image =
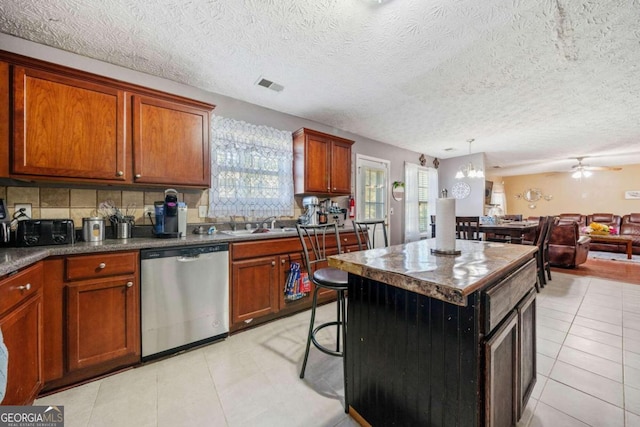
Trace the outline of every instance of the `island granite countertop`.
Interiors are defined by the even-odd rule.
[[[537,249],[535,246],[476,241],[456,240],[456,249],[461,251],[461,255],[433,255],[430,250],[435,248],[435,238],[405,244],[333,256],[329,257],[329,265],[347,272],[403,289],[461,306],[467,306],[467,296],[506,274],[513,269],[514,264],[521,264],[533,257]]]

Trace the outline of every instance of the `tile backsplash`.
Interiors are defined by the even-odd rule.
[[[14,213],[16,204],[31,204],[32,219],[72,219],[76,228],[82,228],[82,218],[99,215],[98,210],[100,203],[110,200],[117,207],[135,217],[136,225],[151,225],[149,218],[144,213],[144,206],[153,206],[154,202],[164,200],[164,190],[127,190],[45,187],[0,186],[0,198],[4,199],[11,218]],[[230,218],[219,218],[215,219],[199,216],[199,206],[208,207],[209,197],[209,190],[179,192],[178,200],[188,205],[188,224],[219,222],[227,222]],[[303,196],[295,196],[293,217],[281,217],[281,219],[297,219],[303,212],[301,202]],[[346,207],[349,198],[343,197],[332,198],[342,207]],[[236,221],[243,221],[240,217]]]
[[[80,228],[82,224],[82,218],[96,215],[100,202],[111,201],[119,208],[124,211],[128,210],[136,219],[136,225],[150,225],[149,218],[144,216],[144,207],[164,199],[164,191],[149,191],[93,189],[59,188],[36,187],[0,186],[0,198],[4,199],[10,216],[14,214],[16,204],[31,204],[32,218],[37,219],[72,219],[76,228]],[[188,208],[188,223],[198,223],[212,221],[204,217],[199,217],[199,206],[208,206],[208,190],[179,193],[178,200],[186,203]]]

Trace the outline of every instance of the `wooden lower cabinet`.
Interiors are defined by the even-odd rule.
[[[518,317],[516,312],[512,312],[504,321],[502,325],[485,344],[486,377],[485,381],[486,415],[486,426],[490,427],[513,426],[517,423],[518,377],[517,371],[518,361]]]
[[[45,300],[44,309],[45,329],[44,344],[44,365],[45,391],[53,390],[141,362],[140,321],[139,251],[128,251],[50,258],[44,261],[47,284],[44,293]]]
[[[43,322],[42,275],[42,264],[38,263],[0,282],[0,327],[8,354],[7,386],[5,395],[2,401],[2,405],[28,405],[32,403],[43,385],[42,354]]]
[[[243,322],[249,322],[256,318],[277,312],[279,308],[279,296],[277,290],[277,266],[276,257],[263,257],[252,259],[232,262],[231,272],[232,276],[232,324]]]
[[[301,244],[298,237],[292,237],[255,241],[232,243],[230,251],[231,263],[231,332],[237,331],[245,327],[310,308],[312,303],[313,283],[307,296],[294,301],[285,300],[284,288],[291,262],[299,262],[304,271],[303,253]],[[354,232],[345,232],[340,234],[342,252],[347,248],[354,250],[357,246],[357,240]],[[336,299],[336,291],[323,289],[318,295],[320,304]],[[333,253],[337,254],[337,244],[332,241]]]
[[[518,405],[518,418],[522,417],[528,400],[536,383],[536,297],[535,291],[533,289],[519,304],[517,308],[519,329],[518,334],[519,341],[518,350],[519,374],[520,378],[519,382]]]
[[[487,426],[514,426],[522,415],[536,382],[536,357],[535,290],[532,289],[517,305],[485,343],[486,376],[485,383],[485,394],[487,401],[486,423]]]
[[[94,283],[86,282],[71,284],[66,287],[66,305],[67,367],[69,371],[95,366],[108,361],[136,354],[139,347],[139,286],[134,286],[135,277],[127,277],[114,280],[106,280]]]

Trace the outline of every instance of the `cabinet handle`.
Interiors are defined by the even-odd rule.
[[[272,261],[271,264],[273,266],[277,265],[276,264],[275,261]]]
[[[124,172],[122,171],[117,171],[116,175],[119,176],[123,176],[124,174]]]
[[[335,187],[333,188],[334,192],[337,188]]]
[[[347,242],[347,238],[343,238],[343,241],[346,242]]]
[[[285,264],[285,260],[283,258],[281,261],[282,266],[283,265]]]
[[[104,263],[100,263],[98,266],[99,269],[104,269],[106,266],[106,264]]]
[[[27,291],[31,289],[31,284],[29,283],[25,284],[27,285],[22,285],[17,287],[17,289],[22,291],[23,290],[27,290]]]
[[[135,177],[137,179],[141,178],[141,174],[136,174]]]
[[[131,288],[133,286],[133,282],[131,281],[130,281],[126,283],[127,288]]]

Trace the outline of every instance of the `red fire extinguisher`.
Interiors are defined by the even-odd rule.
[[[349,218],[353,219],[354,217],[355,219],[355,201],[353,197],[351,196],[350,195],[349,206]]]

